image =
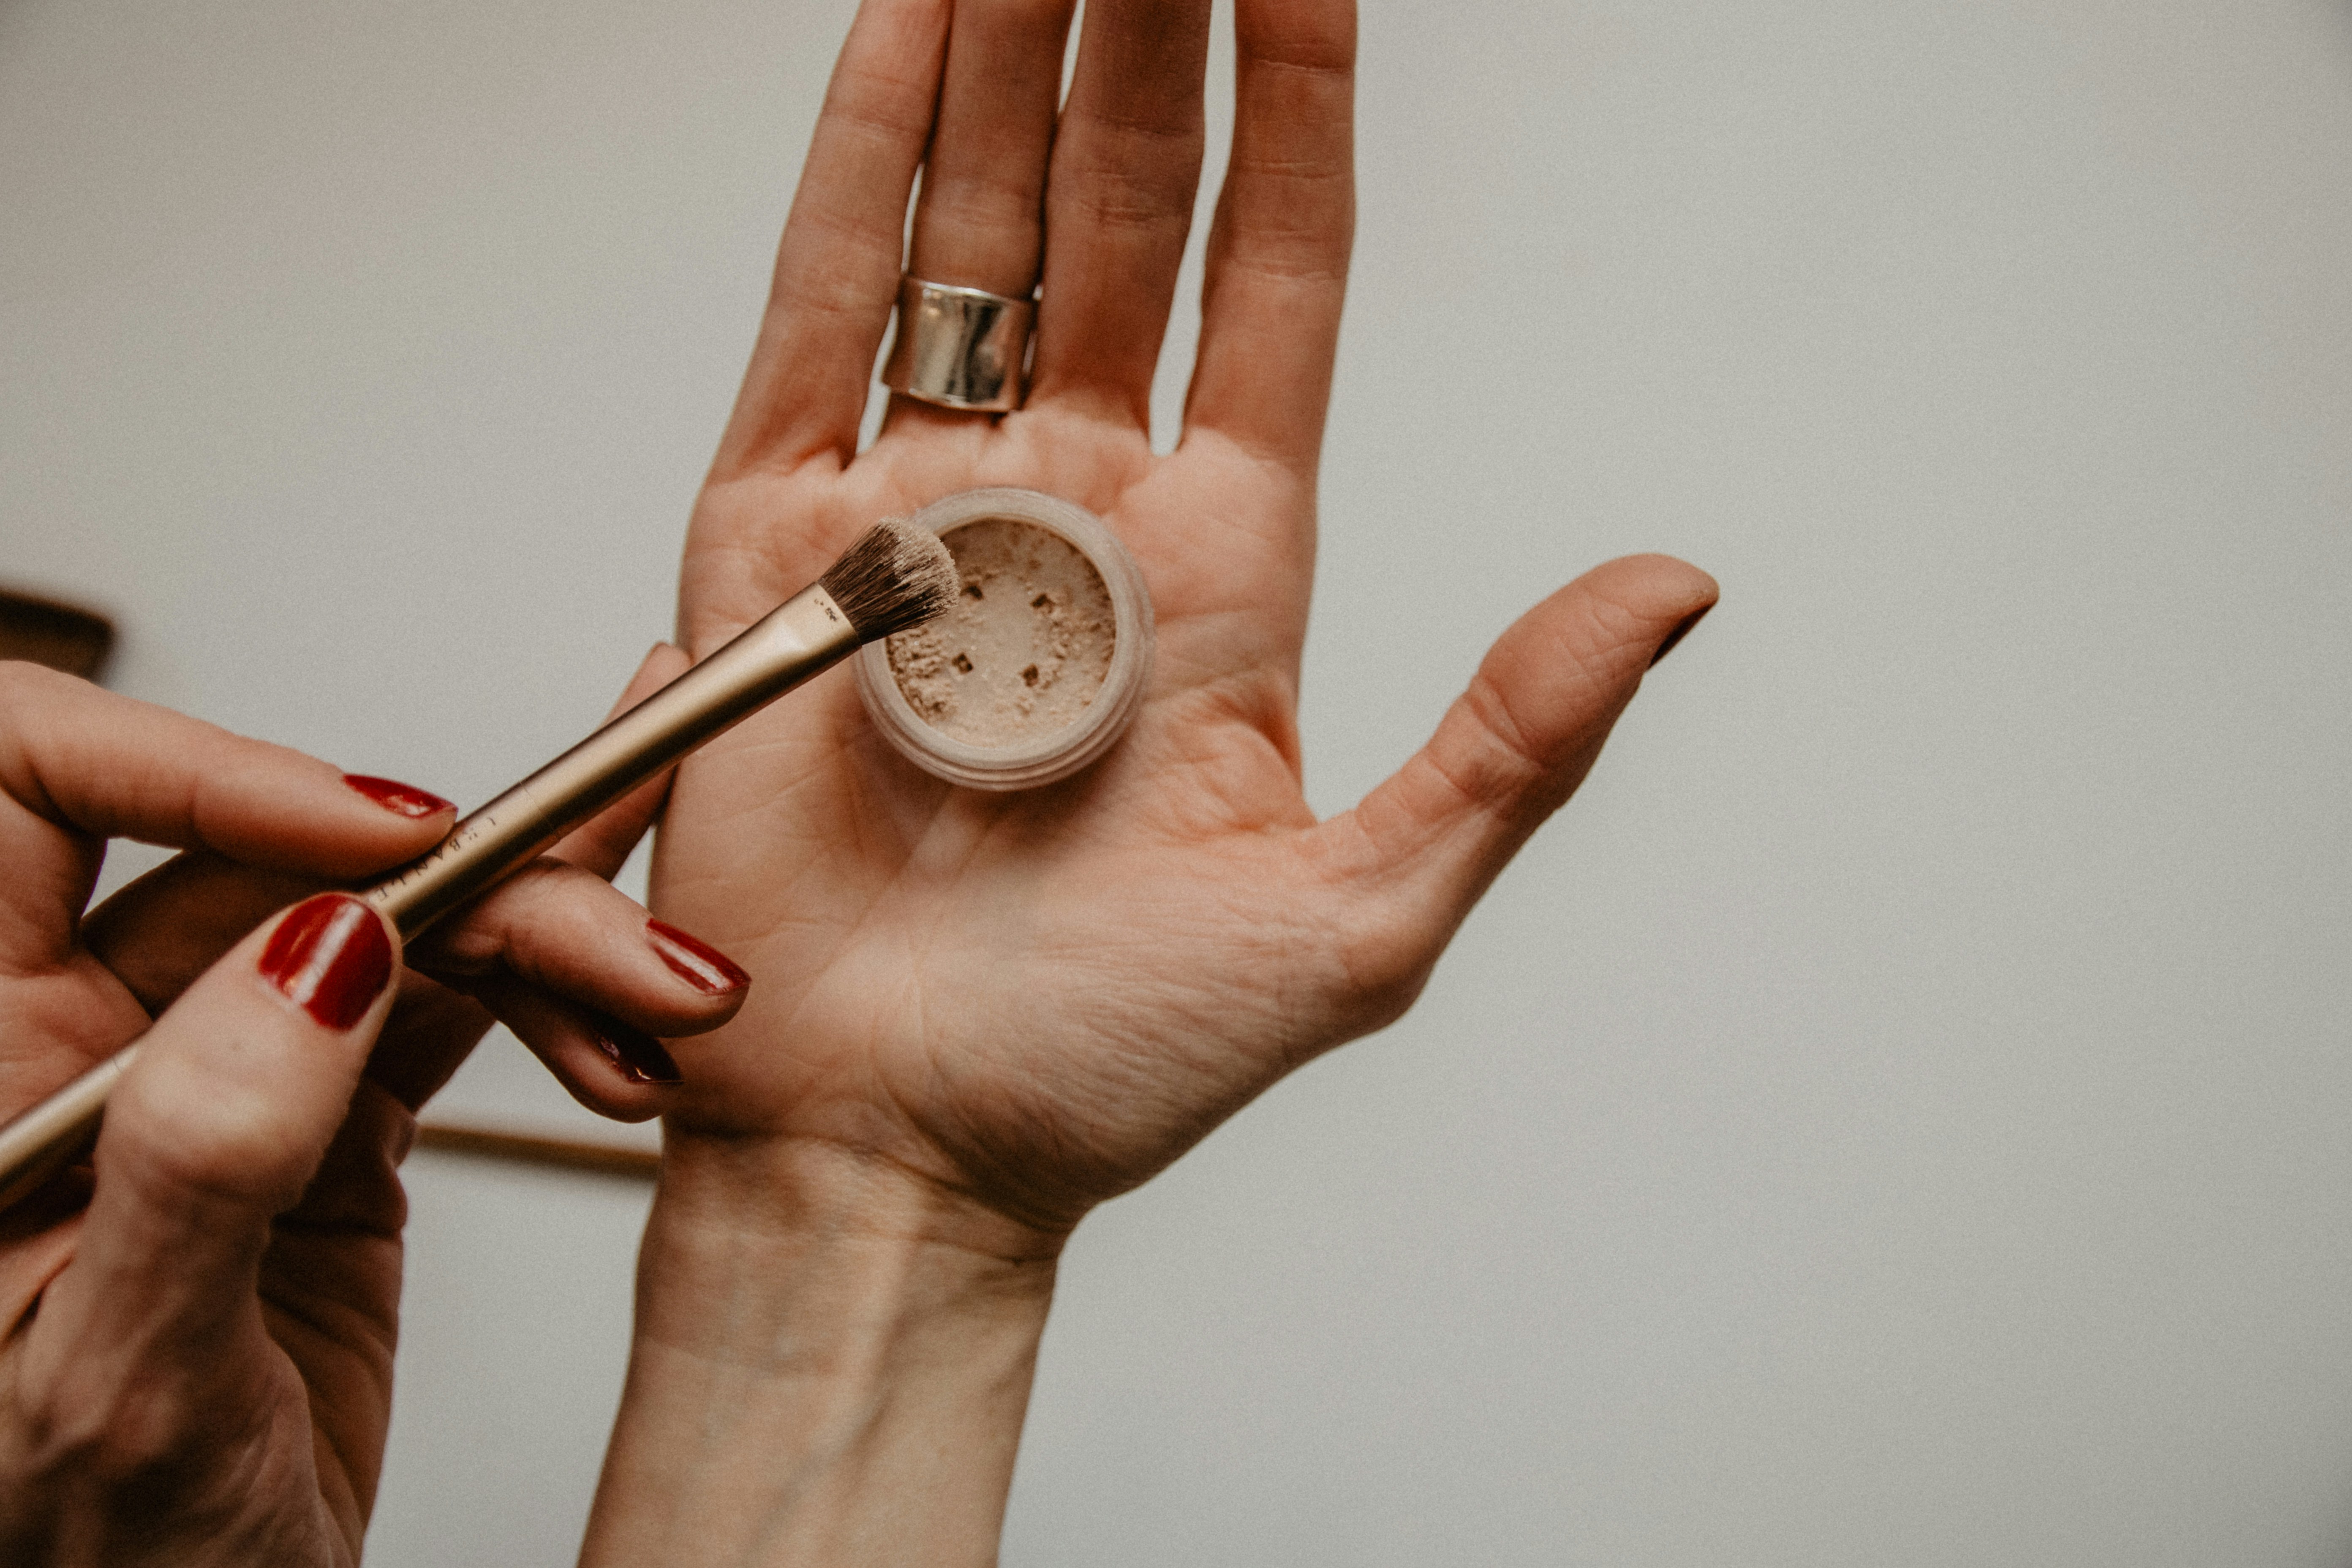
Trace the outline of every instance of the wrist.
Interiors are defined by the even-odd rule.
[[[992,1563],[1062,1237],[1013,1223],[899,1166],[829,1143],[710,1139],[672,1131],[639,1265],[636,1322],[629,1375],[583,1561],[920,1561],[929,1564]]]

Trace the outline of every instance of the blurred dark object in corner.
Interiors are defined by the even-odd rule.
[[[0,659],[27,660],[88,679],[96,679],[115,642],[112,622],[94,612],[0,588]]]

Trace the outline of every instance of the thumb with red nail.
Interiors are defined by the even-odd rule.
[[[0,1561],[126,1564],[330,1563],[355,1562],[388,1415],[394,1344],[401,1205],[395,1171],[414,1125],[404,1106],[362,1076],[394,997],[398,937],[358,898],[327,892],[295,906],[238,942],[159,1017],[113,1095],[93,1159],[95,1186],[85,1212],[62,1225],[37,1211],[8,1216],[5,1320],[20,1326],[0,1349]],[[313,1185],[330,1162],[342,1180]]]

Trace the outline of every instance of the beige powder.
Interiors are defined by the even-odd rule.
[[[1116,621],[1107,587],[1086,556],[1051,531],[1009,519],[989,518],[959,527],[942,536],[960,570],[963,589],[955,609],[930,623],[887,639],[887,658],[896,684],[919,719],[955,740],[983,748],[1004,748],[1037,740],[1065,728],[1084,711],[1106,679],[1116,639]]]

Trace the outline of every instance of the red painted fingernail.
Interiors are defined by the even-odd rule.
[[[751,983],[750,974],[719,952],[685,931],[656,919],[648,919],[646,929],[653,949],[673,971],[703,992],[716,994],[739,991]]]
[[[386,809],[404,817],[421,819],[444,812],[454,812],[457,808],[453,803],[435,795],[393,780],[372,776],[344,774],[343,781],[348,786]]]
[[[1710,612],[1715,605],[1711,603],[1685,616],[1656,647],[1648,668],[1654,668],[1667,656],[1690,631]]]
[[[658,1040],[618,1020],[601,1015],[592,1015],[591,1023],[597,1034],[597,1046],[633,1082],[667,1086],[683,1083],[682,1072]]]
[[[393,971],[392,948],[381,921],[362,901],[348,895],[331,893],[314,897],[288,913],[272,934],[257,964],[259,973],[327,1027],[346,1030],[361,1020],[388,984]]]

